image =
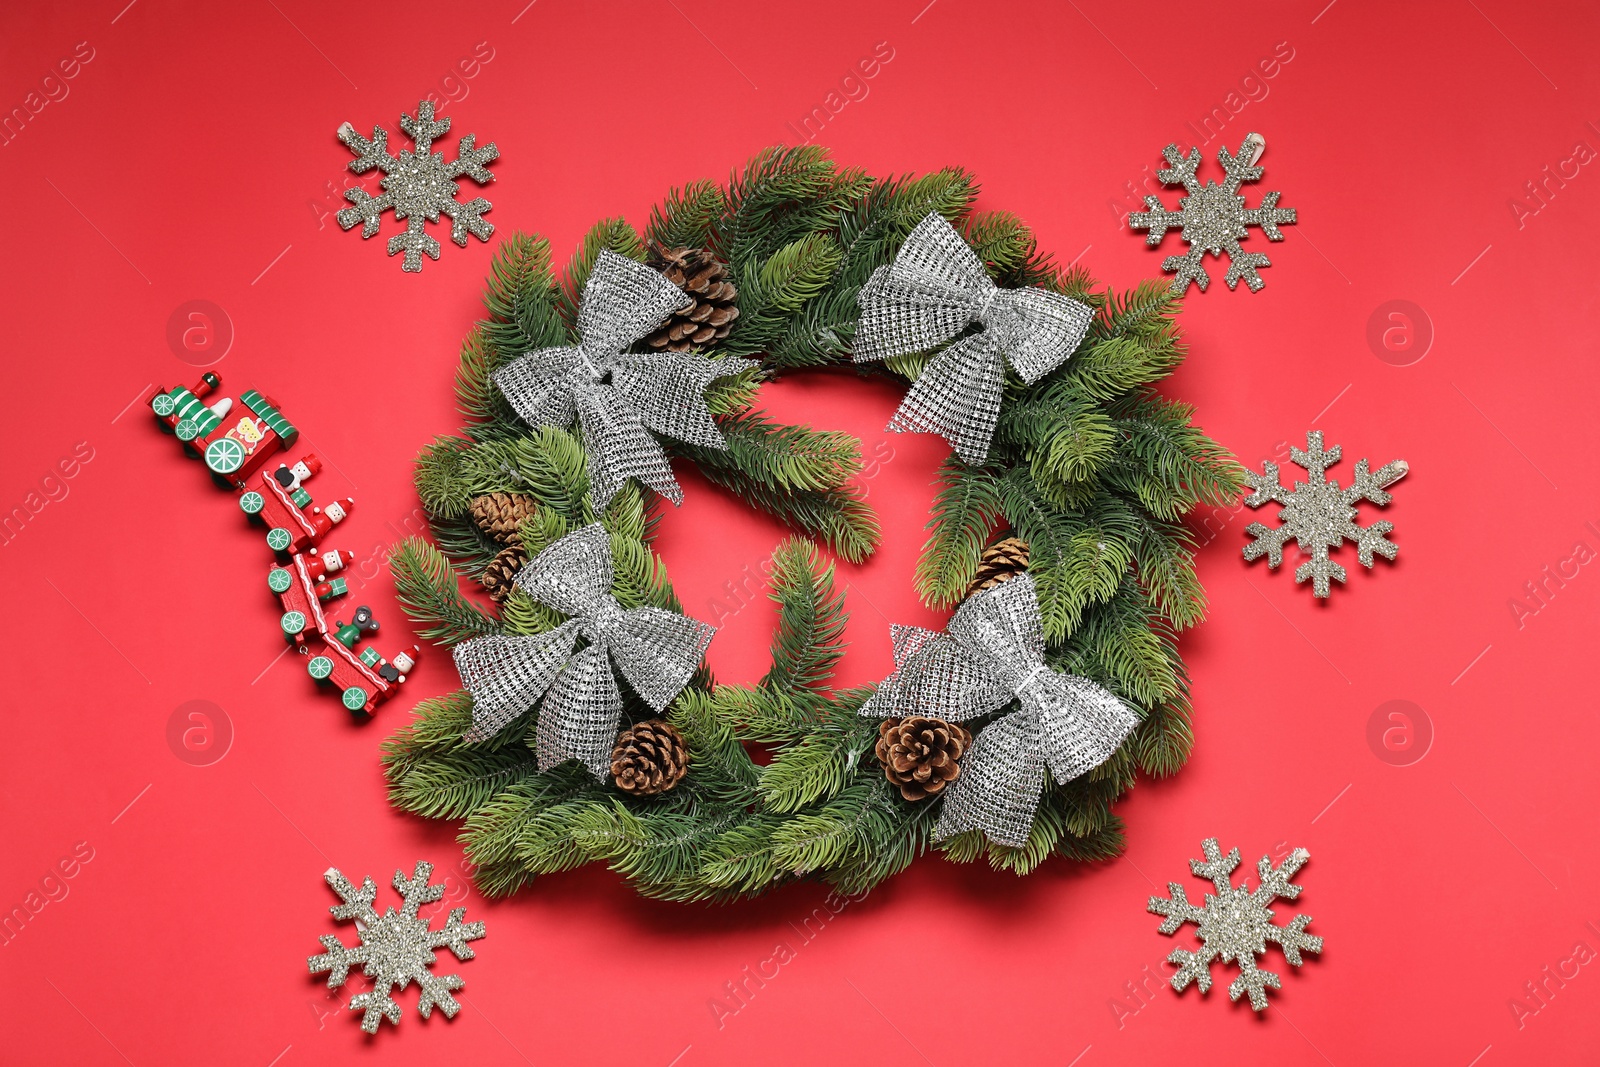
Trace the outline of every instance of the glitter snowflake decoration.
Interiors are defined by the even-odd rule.
[[[466,248],[468,232],[487,242],[495,227],[481,216],[493,206],[480,196],[465,204],[455,201],[459,188],[454,180],[464,174],[485,185],[495,177],[485,166],[500,156],[494,142],[477,149],[475,134],[459,138],[456,161],[446,164],[442,152],[430,152],[433,141],[449,131],[451,119],[434,120],[434,104],[424,99],[415,119],[403,113],[398,125],[413,142],[413,150],[394,155],[387,150],[387,132],[375,125],[371,141],[361,136],[348,121],[336,133],[357,157],[347,165],[358,175],[376,167],[385,174],[380,183],[382,194],[374,198],[361,188],[349,188],[344,195],[354,206],[338,211],[337,220],[346,231],[361,221],[363,239],[377,235],[383,211],[392,209],[396,220],[407,222],[407,231],[388,240],[388,255],[404,251],[402,271],[420,273],[422,253],[437,261],[440,257],[440,243],[424,231],[424,220],[438,222],[441,212],[452,219],[451,238],[458,246]]]
[[[1393,561],[1399,548],[1385,537],[1395,527],[1386,520],[1363,527],[1356,525],[1357,511],[1352,505],[1363,499],[1382,506],[1393,498],[1384,489],[1406,475],[1410,467],[1404,460],[1396,460],[1371,473],[1365,458],[1356,463],[1353,484],[1347,489],[1324,477],[1326,469],[1341,459],[1340,445],[1324,451],[1321,431],[1308,432],[1306,451],[1291,448],[1291,460],[1310,474],[1308,482],[1295,482],[1292,491],[1282,487],[1276,463],[1263,462],[1264,474],[1247,471],[1246,476],[1254,490],[1243,502],[1253,508],[1273,501],[1284,506],[1277,516],[1283,525],[1272,529],[1258,522],[1250,524],[1244,531],[1257,539],[1243,549],[1246,561],[1266,555],[1271,569],[1281,565],[1283,545],[1292,538],[1310,558],[1295,570],[1297,584],[1312,578],[1315,597],[1328,598],[1331,580],[1346,581],[1346,569],[1329,558],[1329,551],[1349,540],[1357,545],[1359,563],[1371,570],[1376,554]]]
[[[1297,848],[1275,869],[1265,855],[1258,863],[1259,887],[1252,892],[1246,886],[1233,887],[1231,876],[1241,861],[1237,847],[1223,857],[1215,837],[1202,842],[1205,859],[1189,861],[1194,875],[1212,880],[1216,894],[1206,893],[1204,908],[1190,903],[1181,884],[1168,882],[1171,898],[1150,896],[1147,910],[1164,917],[1159,932],[1172,936],[1186,922],[1196,923],[1203,946],[1197,951],[1174,949],[1167,961],[1179,967],[1170,982],[1179,993],[1193,980],[1204,995],[1212,985],[1210,966],[1213,960],[1237,964],[1240,973],[1229,986],[1230,999],[1236,1001],[1247,992],[1253,1009],[1262,1012],[1268,1007],[1266,988],[1281,989],[1280,976],[1257,967],[1255,958],[1265,953],[1268,940],[1278,944],[1288,962],[1297,967],[1302,964],[1301,950],[1320,954],[1324,939],[1303,932],[1313,917],[1297,913],[1287,926],[1275,925],[1270,905],[1277,899],[1293,900],[1302,890],[1288,880],[1310,859],[1308,851]]]
[[[462,923],[466,908],[453,908],[443,929],[431,930],[428,921],[418,917],[419,906],[440,900],[444,885],[428,886],[433,865],[419,861],[410,880],[397,870],[392,884],[404,899],[399,912],[390,906],[381,917],[373,907],[378,889],[369,876],[358,889],[335,867],[326,871],[323,877],[344,902],[329,909],[336,920],[354,919],[360,936],[360,945],[347,947],[333,934],[319,938],[326,952],[307,958],[311,974],[329,972],[328,988],[336,988],[346,982],[351,965],[360,964],[374,983],[373,990],[352,997],[349,1009],[365,1008],[362,1030],[375,1034],[385,1016],[396,1026],[401,1018],[401,1007],[390,997],[390,990],[416,982],[420,990],[418,1012],[426,1020],[436,1004],[447,1017],[453,1017],[460,1006],[450,993],[464,985],[459,975],[436,975],[430,971],[437,948],[448,947],[459,960],[469,960],[476,954],[466,943],[486,935],[483,922]]]
[[[1244,252],[1239,242],[1247,237],[1247,226],[1256,225],[1271,242],[1284,239],[1278,225],[1296,223],[1296,209],[1277,208],[1279,192],[1266,192],[1258,209],[1246,209],[1239,188],[1242,183],[1258,181],[1263,169],[1253,164],[1265,139],[1251,132],[1235,155],[1222,145],[1217,155],[1227,177],[1222,184],[1199,182],[1195,175],[1202,158],[1198,147],[1185,156],[1175,144],[1168,144],[1163,153],[1170,166],[1157,172],[1157,177],[1167,185],[1182,185],[1189,195],[1179,198],[1180,211],[1168,211],[1157,196],[1145,196],[1147,211],[1129,213],[1129,228],[1148,230],[1147,245],[1158,245],[1169,228],[1180,228],[1182,239],[1191,246],[1185,255],[1166,257],[1161,269],[1178,271],[1170,290],[1181,295],[1193,280],[1203,293],[1210,281],[1202,263],[1206,252],[1219,257],[1226,251],[1230,260],[1225,282],[1232,290],[1242,278],[1253,293],[1264,285],[1255,268],[1271,265],[1264,254]]]

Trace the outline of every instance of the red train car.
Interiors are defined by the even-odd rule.
[[[292,553],[287,564],[275,566],[268,573],[268,588],[278,596],[283,611],[280,617],[280,626],[287,640],[291,640],[303,650],[308,637],[318,637],[330,628],[321,603],[344,595],[348,592],[345,578],[331,576],[344,568],[349,555],[334,549],[326,549],[320,552]]]
[[[276,551],[292,555],[307,552],[335,525],[343,521],[354,507],[353,498],[331,502],[325,508],[314,505],[303,484],[322,469],[321,461],[313,454],[307,454],[292,466],[281,464],[274,470],[261,472],[254,486],[239,496],[239,505],[246,514],[260,518],[268,527],[267,544]]]
[[[376,632],[379,625],[365,605],[359,607],[351,623],[338,622],[332,630],[324,631],[325,649],[307,661],[307,670],[311,677],[340,689],[343,704],[354,716],[369,717],[379,705],[394,696],[421,655],[421,647],[415,644],[408,650],[396,654],[392,661],[385,659],[369,646],[355,651],[363,633]]]

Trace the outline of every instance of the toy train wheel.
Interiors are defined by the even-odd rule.
[[[286,551],[292,542],[293,538],[289,530],[281,527],[274,527],[266,534],[266,541],[269,547],[277,551]]]
[[[179,440],[186,442],[191,441],[199,436],[200,430],[199,426],[194,420],[185,418],[179,421],[175,426],[174,431]]]
[[[353,712],[363,711],[368,701],[368,694],[364,689],[358,686],[352,686],[345,689],[342,694],[342,701],[345,707]]]
[[[327,679],[333,672],[334,664],[330,657],[319,655],[310,659],[307,664],[308,675],[319,681]]]
[[[290,611],[283,614],[280,621],[281,627],[285,635],[291,637],[300,633],[305,629],[307,622],[306,616],[302,612],[296,611]]]
[[[176,401],[169,394],[160,394],[152,399],[152,409],[156,415],[163,418],[171,415],[176,409]]]
[[[281,594],[287,591],[293,584],[293,577],[288,570],[281,568],[274,568],[269,571],[268,580],[269,589],[276,594]]]
[[[245,450],[239,442],[230,437],[222,437],[210,443],[205,450],[204,459],[209,469],[218,474],[224,475],[231,474],[242,466],[246,457]]]
[[[264,507],[264,497],[259,492],[249,491],[239,497],[239,505],[246,514],[253,515],[259,514]]]

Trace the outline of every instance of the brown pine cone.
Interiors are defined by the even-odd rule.
[[[675,312],[656,330],[645,338],[650,348],[683,351],[693,346],[704,346],[727,337],[739,313],[736,303],[737,289],[728,276],[728,266],[715,258],[708,250],[683,247],[667,249],[652,242],[651,255],[646,264],[689,295],[691,302],[685,309]]]
[[[675,728],[663,720],[645,720],[620,733],[611,756],[611,773],[619,790],[641,796],[655,795],[671,790],[683,779],[687,771],[689,754],[682,737]]]
[[[982,554],[975,576],[964,595],[969,596],[1007,580],[1016,574],[1027,570],[1029,561],[1028,543],[1018,537],[1007,537],[986,548]]]
[[[513,538],[522,522],[536,511],[538,503],[534,497],[524,494],[498,492],[474,497],[469,504],[470,512],[478,526],[496,540],[507,543]]]
[[[528,561],[528,556],[519,543],[513,542],[499,552],[489,563],[480,577],[480,581],[494,602],[501,603],[507,598],[514,587],[513,580],[515,576]]]
[[[960,773],[959,761],[970,746],[972,739],[970,732],[960,725],[929,717],[911,716],[885,719],[880,725],[875,754],[884,767],[887,779],[898,787],[901,795],[906,801],[916,801],[939,794],[947,784],[956,780]]]

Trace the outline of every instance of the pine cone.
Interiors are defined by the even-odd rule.
[[[646,265],[657,271],[688,294],[692,302],[683,310],[674,312],[663,325],[646,337],[650,348],[682,351],[726,338],[739,314],[736,287],[728,278],[728,266],[715,258],[708,250],[683,247],[667,249],[652,243],[651,256]]]
[[[470,503],[470,511],[476,524],[497,541],[508,542],[513,538],[522,522],[536,511],[538,503],[534,497],[524,494],[498,492],[474,497]]]
[[[614,747],[611,758],[611,772],[618,789],[640,796],[650,796],[669,791],[683,779],[687,771],[689,755],[683,739],[676,729],[662,719],[639,722],[621,733]]]
[[[494,602],[501,603],[507,598],[514,587],[513,580],[516,574],[528,561],[527,554],[519,543],[513,542],[499,552],[489,563],[480,577],[480,582]]]
[[[975,576],[964,595],[969,596],[1005,581],[1017,574],[1027,570],[1029,561],[1028,543],[1019,538],[1007,537],[986,548],[982,554]]]
[[[875,754],[884,767],[887,779],[898,787],[901,795],[906,801],[916,801],[939,794],[947,784],[956,780],[960,773],[959,761],[972,743],[971,733],[962,726],[931,717],[911,716],[885,719],[880,725]]]

